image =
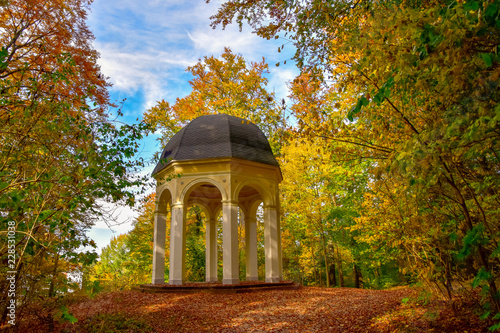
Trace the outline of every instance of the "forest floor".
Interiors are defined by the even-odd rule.
[[[55,332],[271,332],[462,332],[486,332],[490,323],[481,321],[470,305],[462,300],[454,301],[454,311],[449,303],[417,301],[418,295],[414,290],[407,288],[395,288],[388,290],[371,290],[347,288],[332,288],[302,287],[297,290],[260,291],[242,294],[213,294],[205,293],[183,294],[178,293],[162,294],[153,294],[136,291],[122,291],[98,294],[94,299],[80,299],[69,306],[69,311],[79,320],[75,323],[56,323]],[[47,325],[35,316],[23,321],[18,329],[22,332],[47,332]]]

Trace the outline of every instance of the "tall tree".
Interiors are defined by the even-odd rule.
[[[359,207],[367,190],[366,164],[359,160],[349,161],[339,160],[331,146],[321,138],[297,138],[282,148],[283,156],[281,160],[283,179],[281,186],[283,218],[283,233],[287,235],[283,240],[283,248],[286,264],[284,270],[294,272],[290,265],[298,265],[305,276],[300,280],[307,283],[318,267],[322,265],[321,269],[327,288],[334,279],[336,268],[340,276],[344,275],[342,268],[348,265],[341,265],[346,259],[349,267],[355,265],[371,274],[371,266],[367,263],[374,258],[368,258],[364,247],[357,242],[358,233],[351,229],[360,213]],[[353,275],[353,281],[357,278]]]
[[[266,91],[268,67],[266,61],[247,63],[241,55],[234,54],[229,48],[226,48],[220,58],[212,56],[206,56],[193,66],[188,67],[187,71],[193,75],[193,79],[189,83],[192,89],[190,94],[181,98],[177,98],[175,104],[171,106],[168,102],[162,101],[147,111],[144,117],[145,121],[155,126],[163,133],[161,144],[165,145],[172,136],[189,121],[202,115],[224,113],[250,120],[261,127],[269,138],[273,149],[277,151],[281,139],[283,124],[282,106],[276,102],[274,94]]]
[[[318,258],[322,258],[324,266],[324,274],[329,275],[330,265],[329,245],[332,237],[332,227],[327,218],[329,209],[333,203],[332,193],[328,191],[331,164],[327,153],[315,142],[292,142],[284,150],[285,155],[282,164],[283,182],[281,187],[282,193],[281,204],[285,213],[285,217],[283,221],[283,229],[289,229],[289,233],[293,238],[285,242],[284,248],[286,253],[294,249],[294,245],[300,248],[300,252],[320,253]],[[315,275],[317,258],[313,257],[308,259],[311,265],[307,265],[307,261],[301,261],[308,266],[301,269],[307,269]],[[325,278],[327,287],[329,287],[329,279]]]
[[[143,162],[131,159],[137,151],[136,140],[142,137],[145,125],[116,127],[107,117],[107,110],[111,106],[107,91],[108,84],[102,75],[96,62],[98,54],[91,46],[93,37],[85,23],[86,13],[91,1],[75,0],[10,0],[0,7],[0,201],[0,220],[2,241],[0,245],[1,275],[15,275],[18,318],[20,320],[24,306],[30,303],[36,295],[45,294],[49,299],[68,290],[65,275],[68,270],[77,269],[95,257],[95,253],[80,253],[76,251],[80,246],[93,244],[84,233],[104,212],[101,207],[103,201],[133,204],[135,194],[127,189],[142,182],[132,175]],[[2,324],[6,320],[8,297],[1,297]],[[0,289],[7,296],[7,279],[2,278]],[[8,230],[15,234],[9,236]]]

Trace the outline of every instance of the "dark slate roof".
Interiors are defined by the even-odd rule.
[[[160,161],[156,166],[153,172],[153,176],[165,167],[172,161],[206,159],[224,157],[232,157],[271,165],[275,166],[279,166],[273,155],[272,151],[265,135],[255,124],[241,118],[224,114],[218,114],[214,115],[207,115],[199,117],[193,120],[172,137],[163,150]]]

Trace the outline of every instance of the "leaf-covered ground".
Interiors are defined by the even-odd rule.
[[[87,299],[72,305],[69,309],[79,321],[74,324],[65,323],[56,325],[56,330],[61,332],[470,332],[482,332],[486,330],[485,323],[474,317],[455,315],[445,308],[439,309],[416,305],[402,304],[402,299],[415,296],[414,292],[407,288],[387,290],[369,290],[345,288],[323,288],[303,287],[299,290],[261,291],[244,294],[209,294],[205,293],[187,294],[152,294],[135,291],[125,291],[101,294],[93,300]],[[42,323],[33,320],[20,331],[45,332],[47,327]]]

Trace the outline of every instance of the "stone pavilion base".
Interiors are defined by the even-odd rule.
[[[232,294],[271,290],[296,290],[300,288],[300,284],[289,281],[283,281],[281,282],[272,283],[260,282],[242,282],[238,284],[229,284],[200,282],[196,283],[189,283],[182,285],[172,285],[164,284],[160,285],[146,284],[131,288],[134,290],[152,293],[230,293]]]

